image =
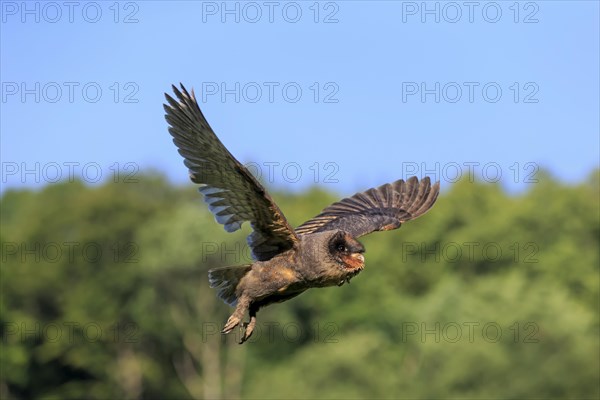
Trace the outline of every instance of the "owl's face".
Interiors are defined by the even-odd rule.
[[[344,272],[353,272],[354,274],[360,272],[364,267],[364,258],[363,254],[365,250],[364,246],[349,234],[343,231],[339,231],[330,238],[328,249],[333,259]]]

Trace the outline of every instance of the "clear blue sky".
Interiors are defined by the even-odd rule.
[[[1,48],[1,143],[2,187],[37,187],[72,173],[92,183],[100,171],[103,179],[114,177],[115,163],[136,175],[136,168],[161,170],[175,183],[187,183],[187,172],[167,132],[162,104],[171,84],[179,82],[195,89],[205,115],[223,142],[241,162],[252,164],[272,186],[298,191],[316,183],[343,194],[411,175],[435,175],[447,187],[456,176],[473,168],[477,176],[494,181],[500,172],[505,186],[515,192],[529,187],[527,178],[538,168],[545,168],[561,180],[578,183],[599,164],[599,5],[598,1],[466,2],[420,2],[367,1],[309,2],[226,2],[198,2],[194,1],[78,2],[74,4],[2,1]]]

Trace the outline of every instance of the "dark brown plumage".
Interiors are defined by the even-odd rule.
[[[418,217],[428,211],[436,201],[439,191],[439,182],[431,186],[428,176],[420,181],[415,177],[386,184],[346,198],[327,207],[318,215],[294,230],[266,191],[241,163],[237,161],[219,140],[202,114],[192,90],[191,96],[182,85],[180,90],[173,86],[177,101],[167,94],[166,117],[171,135],[189,170],[191,180],[200,185],[199,189],[217,221],[229,232],[239,229],[243,222],[249,222],[253,230],[247,241],[257,262],[247,265],[216,268],[209,271],[209,285],[217,289],[219,297],[236,309],[223,328],[223,333],[230,333],[241,321],[247,311],[250,317],[249,323],[243,325],[242,343],[250,337],[256,323],[256,313],[261,307],[293,298],[310,288],[340,285],[347,282],[364,268],[364,247],[355,239],[372,232],[397,229],[405,222]]]

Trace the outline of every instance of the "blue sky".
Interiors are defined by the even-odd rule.
[[[90,182],[125,178],[114,174],[117,166],[134,177],[147,167],[162,171],[175,183],[187,183],[187,172],[167,132],[162,104],[171,84],[181,82],[195,90],[205,116],[230,151],[271,186],[298,191],[317,184],[345,194],[410,175],[431,175],[447,186],[471,169],[479,179],[502,182],[509,190],[518,192],[534,184],[535,172],[542,167],[565,182],[582,182],[599,163],[599,9],[597,1],[465,2],[338,1],[334,2],[177,2],[149,1],[127,2],[26,2],[2,1],[1,48],[1,126],[2,188],[37,187],[74,176]]]

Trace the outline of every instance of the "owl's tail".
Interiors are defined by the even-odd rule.
[[[231,306],[236,307],[238,299],[236,294],[236,290],[240,280],[251,268],[251,264],[245,264],[247,265],[232,266],[215,268],[208,271],[209,277],[209,286],[218,290],[218,297]]]

